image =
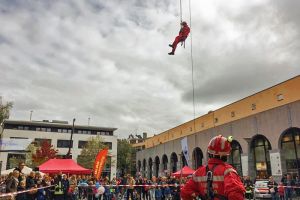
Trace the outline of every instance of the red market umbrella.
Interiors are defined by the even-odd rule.
[[[186,177],[193,174],[193,173],[196,171],[192,169],[187,166],[184,166],[182,169],[176,172],[172,173],[172,176],[179,177],[182,175],[182,177]]]
[[[91,172],[91,170],[90,169],[86,169],[76,163],[74,160],[70,159],[51,159],[47,161],[39,166],[39,171],[43,172],[44,173],[48,173],[52,174],[53,173],[57,173],[61,172],[67,174],[90,174]]]

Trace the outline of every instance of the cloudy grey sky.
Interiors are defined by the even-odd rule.
[[[13,101],[15,105],[11,114],[12,119],[28,119],[30,110],[34,111],[33,120],[52,119],[70,120],[75,116],[78,124],[86,124],[90,115],[92,125],[118,127],[118,136],[125,137],[131,133],[147,132],[151,135],[173,127],[193,118],[190,52],[190,39],[187,40],[186,49],[178,48],[175,56],[168,56],[169,49],[168,45],[177,33],[179,28],[179,1],[171,0],[91,0],[87,1],[77,0],[63,1],[1,0],[0,5],[0,93],[6,101]],[[195,74],[196,115],[198,116],[297,75],[300,73],[300,1],[290,0],[233,0],[229,1],[192,0],[192,28]],[[188,0],[183,0],[183,18],[189,22]]]

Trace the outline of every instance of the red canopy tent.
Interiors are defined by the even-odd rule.
[[[195,171],[187,166],[184,166],[182,169],[176,172],[172,173],[172,176],[179,177],[181,176],[182,173],[182,177],[186,177],[193,174]]]
[[[68,174],[90,174],[91,172],[91,170],[90,169],[86,169],[76,163],[74,160],[70,159],[51,159],[47,161],[39,166],[39,170],[44,173],[58,173],[60,172]]]

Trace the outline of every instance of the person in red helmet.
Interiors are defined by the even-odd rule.
[[[167,54],[172,55],[174,55],[176,48],[179,42],[184,42],[188,36],[190,32],[190,29],[185,21],[184,21],[180,23],[181,27],[180,32],[179,30],[179,35],[177,36],[176,37],[173,43],[174,44],[169,44],[169,45],[172,49],[173,50],[169,53]]]
[[[227,158],[230,153],[231,149],[230,141],[231,142],[233,137],[227,138],[223,137],[221,134],[211,139],[208,146],[207,150],[209,159],[208,161],[208,165],[202,166],[196,170],[191,179],[182,187],[181,192],[181,198],[184,200],[190,200],[195,199],[199,196],[203,200],[244,200],[245,189],[235,169],[230,165],[226,163]]]

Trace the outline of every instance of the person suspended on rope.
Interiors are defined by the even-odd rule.
[[[176,48],[179,42],[182,42],[182,44],[184,43],[190,32],[190,28],[189,27],[185,21],[184,21],[180,23],[181,27],[180,32],[179,30],[179,35],[177,36],[176,37],[173,43],[168,45],[172,48],[172,51],[169,53],[167,54],[172,55],[174,55]]]

